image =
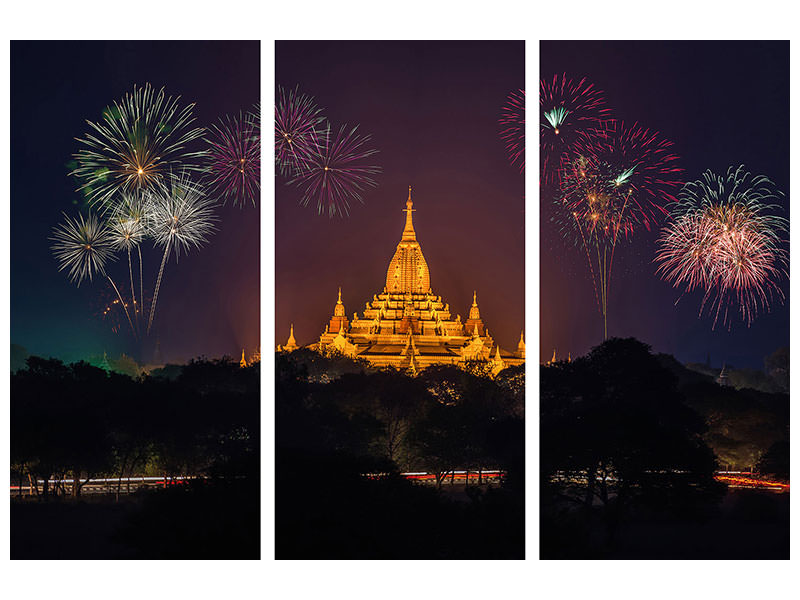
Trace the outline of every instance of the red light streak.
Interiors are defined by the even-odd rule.
[[[727,484],[732,487],[765,488],[777,490],[784,490],[788,491],[790,487],[789,483],[768,480],[755,477],[748,477],[740,475],[715,475],[716,480]]]

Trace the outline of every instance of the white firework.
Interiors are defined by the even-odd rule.
[[[152,196],[151,214],[152,222],[150,233],[154,239],[156,246],[165,248],[155,288],[148,326],[148,332],[152,325],[159,291],[165,265],[169,255],[173,250],[177,261],[181,252],[187,253],[191,248],[198,249],[208,241],[208,237],[214,232],[217,217],[214,213],[215,201],[206,195],[202,187],[191,180],[185,171],[180,175],[170,177],[168,183]]]
[[[92,280],[95,274],[105,275],[105,268],[107,263],[113,260],[114,243],[110,229],[94,215],[90,213],[86,219],[80,213],[77,218],[72,218],[64,213],[65,221],[54,229],[52,239],[54,243],[51,248],[59,264],[59,271],[67,270],[68,278],[79,286],[84,279]]]

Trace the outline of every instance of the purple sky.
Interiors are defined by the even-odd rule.
[[[360,131],[372,134],[374,147],[380,150],[374,161],[383,168],[378,187],[364,194],[365,204],[352,206],[350,219],[318,217],[315,207],[299,207],[300,192],[279,175],[276,179],[276,343],[285,343],[291,321],[299,344],[315,343],[332,313],[340,284],[348,317],[363,312],[365,302],[384,287],[386,270],[403,230],[408,186],[414,187],[414,226],[431,273],[431,286],[465,320],[475,288],[483,318],[494,338],[505,348],[515,349],[524,320],[524,176],[509,164],[499,134],[498,119],[508,94],[524,87],[524,42],[276,42],[276,84],[312,95],[333,126],[360,124]]]

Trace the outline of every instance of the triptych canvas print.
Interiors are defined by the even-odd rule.
[[[14,559],[385,559],[789,559],[789,41],[255,41],[11,41],[10,49],[10,346],[9,451],[10,557]],[[93,69],[72,69],[75,56],[90,57]],[[264,45],[270,46],[270,78],[262,76]],[[539,63],[525,60],[533,44]]]

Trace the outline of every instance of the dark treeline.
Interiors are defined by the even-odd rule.
[[[667,357],[653,355],[647,345],[633,339],[610,339],[592,350],[586,357],[541,367],[541,556],[549,558],[756,558],[761,550],[775,558],[788,548],[788,504],[782,499],[742,495],[723,503],[727,488],[714,479],[715,471],[735,455],[754,467],[775,443],[788,438],[788,397],[723,387],[696,373],[689,372]],[[785,528],[741,528],[737,518],[754,524],[754,511],[775,524],[785,517]],[[780,456],[781,448],[777,445],[770,456]]]
[[[524,420],[524,368],[508,368],[493,379],[451,366],[430,367],[414,378],[393,369],[379,370],[339,355],[323,356],[308,350],[276,354],[276,553],[279,558],[522,558],[524,553]],[[502,485],[448,486],[454,470],[469,469],[475,473],[498,468],[507,473]],[[407,471],[423,471],[436,474],[435,485],[411,483],[398,474]],[[372,479],[367,474],[382,474]]]
[[[229,358],[191,361],[174,379],[144,376],[135,379],[80,363],[66,365],[58,360],[29,356],[26,369],[15,372],[11,379],[11,483],[32,487],[34,504],[29,496],[12,508],[12,539],[21,543],[18,549],[24,555],[25,527],[34,527],[52,517],[55,526],[64,525],[63,518],[89,522],[103,511],[96,497],[64,509],[64,496],[78,500],[89,478],[155,475],[170,478],[185,476],[202,478],[189,485],[126,497],[124,502],[136,503],[136,510],[124,508],[126,519],[115,535],[127,535],[125,555],[156,558],[226,557],[224,539],[238,539],[238,546],[226,551],[258,557],[259,397],[259,365],[242,369]],[[238,520],[226,531],[219,527],[233,516]],[[73,479],[73,484],[63,485],[63,479]],[[120,482],[117,493],[126,490]],[[205,534],[204,542],[195,538]],[[26,554],[30,558],[44,557]]]

